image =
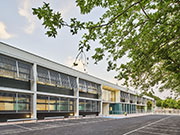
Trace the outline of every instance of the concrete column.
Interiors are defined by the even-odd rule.
[[[75,106],[75,110],[74,108],[75,117],[76,115],[78,118],[79,114],[79,78],[77,78],[76,77],[77,87],[74,91],[74,96],[76,97],[75,101],[75,105],[74,103]]]
[[[128,95],[128,103],[130,103],[130,92]]]
[[[37,110],[36,106],[37,102],[37,65],[38,64],[34,63],[32,69],[32,76],[31,87],[31,91],[33,91],[32,100],[32,116],[33,118],[37,118]]]
[[[102,90],[103,88],[101,84],[101,87],[99,88],[101,88],[99,96],[100,101],[101,99],[100,104],[100,110],[99,115],[102,115],[103,113],[102,114],[103,110],[103,103],[102,94]]]

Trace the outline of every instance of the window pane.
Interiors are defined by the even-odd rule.
[[[86,111],[85,108],[85,103],[87,103],[83,100],[79,100],[79,111]]]
[[[48,111],[48,97],[44,96],[38,96],[37,103],[37,110],[42,111]]]
[[[60,106],[60,111],[68,111],[68,99],[62,98],[60,100],[60,104],[59,102]]]
[[[59,98],[55,97],[50,97],[49,106],[49,110],[53,111],[57,111],[60,110],[56,107],[59,105]]]
[[[38,81],[41,82],[45,83],[49,83],[49,81],[48,70],[44,68],[40,67],[37,68],[38,76]]]
[[[70,83],[68,79],[68,76],[64,74],[61,73],[60,76],[61,76],[62,86],[66,88],[71,88]]]
[[[22,94],[18,94],[18,110],[21,111],[30,111],[30,95]]]

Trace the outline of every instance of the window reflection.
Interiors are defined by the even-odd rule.
[[[7,111],[14,112],[30,112],[30,97],[31,97],[30,95],[15,93],[0,92],[0,112],[6,111],[7,113]]]

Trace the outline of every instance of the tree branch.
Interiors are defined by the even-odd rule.
[[[115,22],[115,20],[125,13],[126,12],[131,8],[136,5],[140,3],[142,0],[139,0],[139,1],[131,5],[122,12],[115,17],[107,23],[105,24],[100,25],[91,27],[87,27],[87,29],[91,29],[96,28],[107,26]]]
[[[141,4],[140,2],[139,4],[143,12],[150,21],[151,19],[147,14]]]

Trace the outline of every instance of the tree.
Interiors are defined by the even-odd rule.
[[[180,100],[177,101],[177,105],[178,107],[176,108],[180,109]]]
[[[167,101],[168,100],[163,100],[161,106],[163,108],[168,108],[169,107]]]
[[[152,108],[152,101],[148,100],[147,103],[147,109],[151,110]]]
[[[164,101],[168,104],[168,108],[174,108],[176,103],[176,100],[175,100],[171,98],[168,98]]]
[[[161,100],[157,100],[156,103],[157,108],[158,107],[162,107],[162,101]]]
[[[162,100],[158,97],[156,96],[151,92],[147,92],[145,91],[141,94],[146,95],[153,98],[154,99],[156,100],[154,101]]]
[[[42,7],[37,8],[33,8],[33,14],[37,16],[40,20],[43,20],[43,25],[47,30],[46,34],[50,37],[56,37],[57,33],[57,29],[61,29],[63,27],[69,27],[72,35],[77,34],[79,30],[83,29],[86,30],[79,44],[79,50],[81,54],[84,50],[89,51],[91,46],[90,41],[98,40],[101,46],[95,49],[95,53],[92,57],[95,61],[96,64],[104,58],[106,58],[108,64],[107,71],[114,70],[118,72],[116,78],[120,80],[124,80],[124,85],[131,86],[146,90],[156,85],[160,85],[160,90],[171,89],[177,92],[180,92],[180,22],[180,0],[158,0],[160,1],[145,0],[76,0],[76,5],[80,8],[81,14],[88,14],[96,7],[100,7],[106,10],[104,14],[100,17],[98,22],[81,22],[76,19],[78,18],[71,18],[69,24],[63,20],[61,13],[55,12],[51,9],[49,4],[45,3]],[[119,59],[126,55],[130,58],[128,63],[119,65]]]

